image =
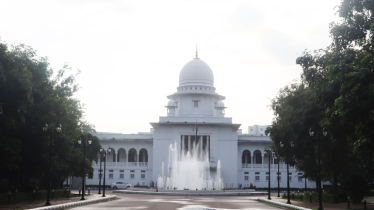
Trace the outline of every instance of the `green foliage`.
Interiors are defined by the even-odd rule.
[[[2,162],[0,169],[0,180],[8,180],[8,185],[23,190],[31,183],[37,186],[45,187],[47,183],[49,160],[49,145],[52,141],[52,154],[51,159],[53,188],[57,189],[62,186],[62,181],[73,174],[80,176],[83,172],[78,163],[83,162],[83,151],[76,143],[78,138],[83,135],[82,127],[88,124],[82,120],[83,113],[82,104],[78,100],[73,98],[73,94],[78,90],[78,86],[75,82],[75,78],[73,74],[65,76],[71,69],[68,65],[64,65],[62,69],[55,74],[49,63],[47,58],[39,58],[36,53],[30,46],[22,45],[9,47],[0,42],[0,158]],[[88,154],[85,163],[86,170],[92,174],[91,160],[96,159],[99,143],[97,138],[93,137],[93,145],[87,150]],[[62,126],[62,133],[52,132],[59,122]],[[49,126],[49,132],[43,133],[42,126],[46,122]],[[7,191],[7,186],[2,186],[0,190]]]
[[[11,193],[10,198],[10,203],[8,203],[9,194],[8,193],[0,194],[0,205],[16,204],[32,202],[37,201],[45,200],[47,196],[47,191],[45,190],[41,190],[39,191],[35,191],[35,193],[31,192],[27,193]],[[68,192],[70,196],[70,192],[65,189],[60,189],[62,190],[54,190],[53,195],[53,199],[62,198],[66,198]]]
[[[316,176],[316,161],[315,145],[308,136],[309,127],[313,128],[320,137],[322,128],[326,126],[328,133],[326,139],[321,141],[321,161],[322,179],[332,181],[334,193],[338,195],[338,183],[342,184],[340,190],[357,197],[356,201],[360,200],[367,191],[373,188],[374,174],[373,166],[374,154],[374,111],[373,107],[374,101],[374,40],[373,36],[374,28],[374,1],[354,0],[342,0],[339,9],[339,14],[342,18],[342,22],[330,24],[330,31],[333,43],[325,49],[316,51],[312,53],[306,51],[296,61],[303,69],[300,83],[294,83],[282,89],[272,102],[271,106],[275,114],[272,127],[267,130],[274,142],[277,149],[283,154],[278,145],[280,141],[286,142],[295,141],[294,159],[297,169],[305,171],[305,177],[315,180]],[[362,192],[357,192],[359,187]]]

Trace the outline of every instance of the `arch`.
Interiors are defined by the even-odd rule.
[[[117,162],[126,162],[127,157],[126,150],[122,148],[120,148],[117,153]]]
[[[271,152],[270,154],[268,153],[266,154],[264,154],[264,164],[268,164],[269,162],[269,158],[270,160],[270,164],[274,164],[273,161],[273,157]]]
[[[248,150],[244,150],[242,154],[242,164],[251,164],[251,152]]]
[[[106,163],[107,162],[116,162],[116,152],[114,148],[111,148],[111,152],[109,153],[107,153]]]
[[[140,150],[139,153],[139,162],[148,162],[148,151],[144,148]]]
[[[254,162],[254,164],[262,164],[262,155],[261,151],[257,150],[255,150],[253,154]]]
[[[128,160],[129,158],[128,162],[137,162],[137,153],[136,149],[132,148],[129,150]]]

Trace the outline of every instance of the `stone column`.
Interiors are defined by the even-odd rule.
[[[136,157],[137,156],[136,158],[138,159],[135,161],[139,163],[139,155],[140,155],[137,151]],[[138,163],[138,165],[139,165],[139,164]]]
[[[128,152],[127,150],[126,157],[126,165],[128,165]]]
[[[203,151],[203,136],[199,136],[199,149],[200,147],[199,152],[199,157],[203,158],[202,157]]]
[[[262,153],[262,168],[264,168],[264,165],[265,157]]]
[[[188,151],[192,152],[191,151],[191,135],[189,135],[188,138]]]
[[[210,161],[210,136],[207,136],[207,146],[206,144],[207,153],[209,161]]]
[[[254,157],[255,156],[251,155],[251,166],[253,169],[254,165],[253,166],[254,163]],[[251,152],[251,154],[252,154],[252,153]]]

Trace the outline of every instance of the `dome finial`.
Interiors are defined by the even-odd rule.
[[[198,54],[197,45],[196,46],[196,57],[194,58],[198,58]]]

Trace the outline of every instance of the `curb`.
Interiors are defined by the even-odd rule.
[[[283,203],[270,200],[259,198],[256,200],[259,201],[272,204],[281,206],[293,209],[300,210],[310,210],[312,209],[297,206]]]
[[[48,210],[63,209],[85,205],[95,203],[108,201],[116,199],[118,197],[115,195],[111,195],[113,196],[110,196],[102,198],[92,199],[81,201],[73,202],[62,204],[37,208],[33,208],[33,209],[42,210]]]
[[[262,193],[263,192],[248,192],[244,193],[240,192],[229,193],[231,192],[213,193],[193,193],[173,192],[159,192],[139,191],[113,191],[113,193],[135,194],[153,195],[157,195],[176,196],[253,196],[264,195],[268,194],[266,192]]]

